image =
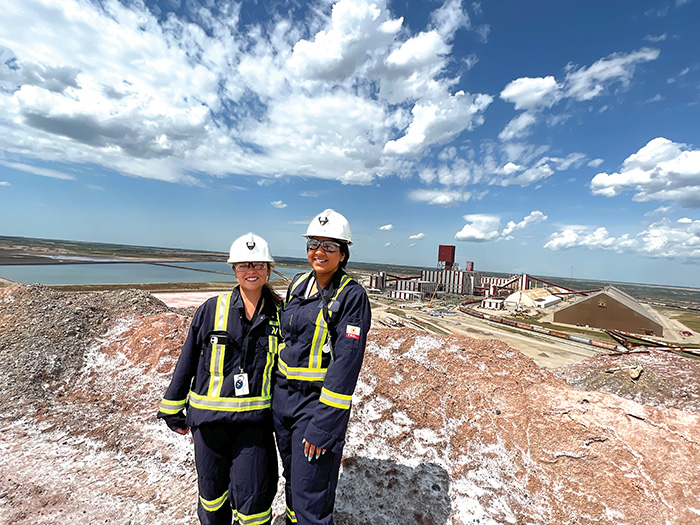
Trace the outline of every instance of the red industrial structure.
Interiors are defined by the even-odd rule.
[[[456,247],[453,245],[439,245],[438,254],[438,268],[447,270],[451,270],[453,268],[455,260],[455,253]]]

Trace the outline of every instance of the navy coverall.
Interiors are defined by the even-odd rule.
[[[271,393],[279,333],[276,305],[264,288],[264,306],[252,325],[245,318],[245,307],[237,286],[233,292],[210,298],[196,312],[171,382],[160,405],[158,417],[163,418],[171,429],[192,427],[199,490],[198,515],[202,524],[229,525],[236,519],[242,525],[268,524],[271,520],[271,506],[277,488],[277,465],[271,417]],[[236,396],[234,378],[242,370],[248,375],[249,394]],[[248,350],[243,349],[244,334],[248,328]]]
[[[371,321],[371,308],[364,288],[339,270],[334,275],[329,287],[324,292],[328,298],[328,311],[330,328],[324,319],[321,296],[316,292],[306,298],[314,279],[313,273],[297,277],[290,286],[288,297],[280,316],[280,328],[284,341],[280,344],[278,369],[273,398],[273,416],[278,447],[282,459],[287,510],[286,522],[307,525],[332,525],[335,493],[353,393],[363,360],[367,334]],[[308,460],[304,455],[303,439],[326,452],[317,459]],[[332,351],[326,341],[330,334]]]

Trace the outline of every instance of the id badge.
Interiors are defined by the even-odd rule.
[[[249,388],[248,377],[247,373],[241,373],[234,376],[234,380],[235,394],[237,396],[244,396],[249,394]]]

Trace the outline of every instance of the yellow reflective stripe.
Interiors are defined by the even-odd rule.
[[[216,309],[214,330],[219,331],[225,331],[227,328],[227,326],[230,300],[232,293],[222,294],[223,295],[218,296],[217,301],[217,305]]]
[[[311,275],[311,271],[301,275],[297,278],[292,281],[288,290],[287,296],[282,304],[282,309],[286,305],[289,299],[294,292],[298,284],[303,281]]]
[[[261,513],[252,515],[245,515],[237,511],[237,518],[239,521],[240,525],[260,525],[266,522],[271,519],[272,510],[271,508]]]
[[[289,367],[280,357],[279,362],[279,371],[288,379],[307,381],[323,381],[327,370],[326,368],[314,369],[307,368]]]
[[[329,390],[324,387],[323,386],[319,400],[319,401],[330,406],[342,409],[350,409],[351,405],[352,395],[348,395],[336,393]]]
[[[225,354],[225,345],[214,344],[212,347],[212,353],[210,361],[210,380],[208,390],[208,396],[213,397],[219,397],[223,384],[223,366]],[[227,326],[231,293],[218,295],[215,315],[214,331],[225,331]]]
[[[322,349],[328,336],[328,328],[325,320],[323,316],[323,311],[321,308],[316,320],[316,327],[312,341],[309,359],[309,368],[320,368],[322,363]],[[340,285],[337,291],[331,299],[331,301],[335,301],[338,297],[344,288],[351,280],[346,274],[341,279]],[[333,311],[329,311],[329,318],[333,315]]]
[[[159,411],[168,414],[175,414],[180,411],[184,409],[187,399],[182,400],[174,401],[163,398],[161,402],[159,407]]]
[[[189,403],[191,408],[206,410],[210,410],[230,412],[242,412],[265,409],[271,407],[271,395],[260,397],[243,397],[239,398],[203,396],[199,395],[194,392],[190,392],[190,399]]]
[[[228,489],[222,496],[213,500],[205,500],[200,494],[199,499],[204,509],[209,512],[214,512],[218,510],[222,507],[225,502],[228,495]]]
[[[275,357],[275,353],[271,352],[267,352],[266,363],[263,373],[262,382],[263,380],[261,395],[264,396],[270,396],[271,386],[272,371],[274,363]]]
[[[286,516],[291,522],[296,523],[297,523],[297,520],[295,512],[288,507],[286,507]]]
[[[326,339],[328,333],[327,326],[323,317],[323,310],[321,309],[318,314],[316,321],[316,326],[312,340],[309,358],[309,368],[313,368],[317,369],[321,367],[322,357],[321,355],[322,351],[322,347]]]
[[[292,293],[294,292],[297,285],[301,282],[305,280],[310,276],[312,272],[308,272],[304,274],[303,274],[291,284],[291,288]]]

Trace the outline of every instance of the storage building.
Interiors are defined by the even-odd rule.
[[[584,325],[604,329],[615,329],[633,333],[663,337],[663,327],[653,315],[649,312],[635,299],[618,289],[611,286],[562,308],[553,314],[553,322],[577,325]]]

